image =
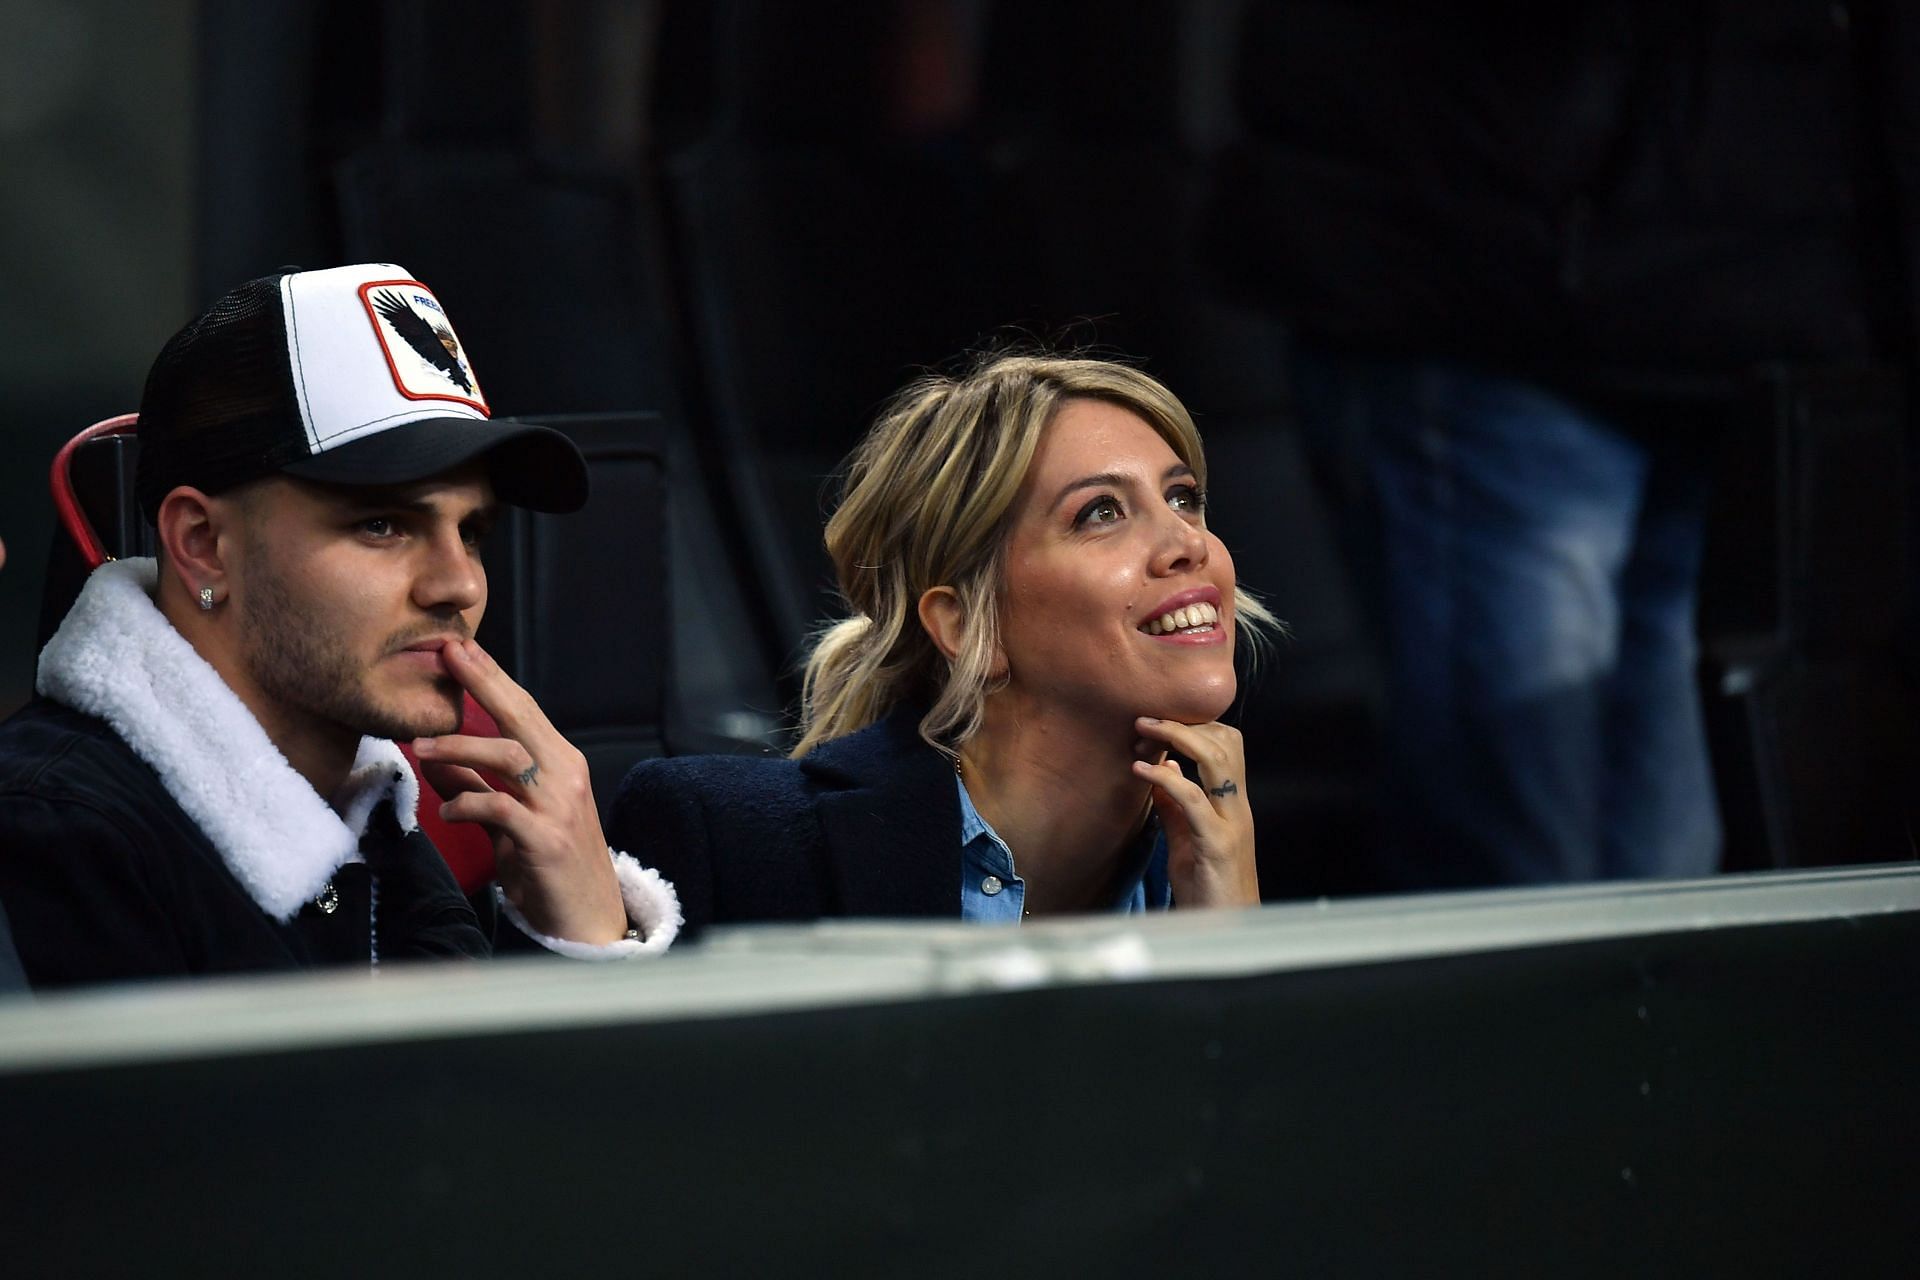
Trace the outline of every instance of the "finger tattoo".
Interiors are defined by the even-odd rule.
[[[1208,788],[1209,794],[1221,798],[1236,794],[1238,789],[1232,779],[1226,779],[1219,786]]]
[[[539,764],[535,762],[530,764],[528,768],[516,775],[516,779],[522,786],[532,786],[537,785],[537,775],[539,771]]]

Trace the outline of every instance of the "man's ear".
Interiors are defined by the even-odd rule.
[[[938,586],[926,590],[919,599],[917,611],[921,625],[935,645],[951,664],[963,644],[969,620],[966,608],[956,590],[949,586]],[[1005,654],[997,648],[991,659],[989,678],[998,679],[1004,676],[1006,668]]]
[[[156,539],[162,551],[163,592],[172,582],[188,600],[200,601],[202,590],[212,590],[212,604],[224,602],[228,588],[224,536],[233,517],[232,504],[210,496],[190,486],[179,486],[167,494],[156,513]]]

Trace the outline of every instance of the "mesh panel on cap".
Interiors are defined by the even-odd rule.
[[[138,431],[140,443],[135,495],[150,520],[168,491],[185,484],[213,493],[272,472],[310,453],[293,392],[278,275],[249,281],[225,295],[167,342],[150,370],[141,401]]]

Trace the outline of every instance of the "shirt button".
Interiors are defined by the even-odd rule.
[[[1003,883],[998,876],[988,875],[981,882],[981,890],[984,895],[991,897],[999,894],[1003,889]]]

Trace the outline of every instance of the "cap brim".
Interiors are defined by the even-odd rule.
[[[496,496],[502,502],[542,512],[565,513],[579,510],[587,501],[590,486],[584,460],[571,440],[557,430],[525,423],[467,418],[426,419],[379,432],[284,467],[286,473],[322,483],[350,485],[395,485],[425,480],[478,460],[486,463]]]

